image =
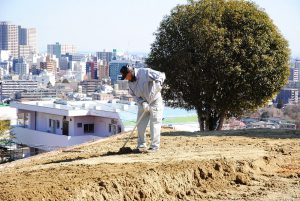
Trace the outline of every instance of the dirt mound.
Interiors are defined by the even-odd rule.
[[[0,166],[0,200],[300,200],[300,131],[283,131],[261,130],[203,133],[175,132],[166,129],[162,135],[162,149],[155,153],[138,153],[118,154],[126,136],[122,135],[103,141],[93,142],[63,150],[51,152]],[[134,149],[136,137],[127,144]]]

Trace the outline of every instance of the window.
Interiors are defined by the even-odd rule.
[[[117,129],[116,125],[112,124],[109,124],[109,132],[112,134],[116,134],[117,133]]]
[[[94,124],[84,124],[84,133],[94,133]]]
[[[49,120],[49,127],[51,127],[51,124],[52,120],[50,118]]]
[[[82,123],[77,123],[77,127],[80,128],[82,127]]]
[[[58,129],[60,128],[60,121],[58,120],[56,120],[56,124]]]

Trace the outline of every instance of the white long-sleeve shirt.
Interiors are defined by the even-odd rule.
[[[166,78],[164,73],[148,68],[140,68],[138,69],[134,68],[136,80],[133,82],[129,81],[129,92],[134,98],[136,102],[140,104],[145,101],[150,104],[158,98],[162,96],[160,92],[161,86]]]

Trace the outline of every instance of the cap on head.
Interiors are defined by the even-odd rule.
[[[122,66],[122,69],[121,67],[120,72],[122,76],[122,80],[124,80],[129,72],[133,69],[127,64],[127,65]]]

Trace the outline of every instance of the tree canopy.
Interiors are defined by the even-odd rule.
[[[155,34],[156,38],[151,47],[151,51],[146,63],[152,68],[165,72],[167,77],[163,96],[169,106],[190,109],[196,109],[201,130],[207,129],[212,130],[222,128],[223,120],[227,117],[240,115],[243,111],[256,108],[263,105],[277,93],[287,81],[289,73],[289,61],[290,53],[287,42],[267,14],[254,3],[240,0],[201,0],[191,1],[185,5],[179,5],[174,8],[169,15],[165,16]]]

